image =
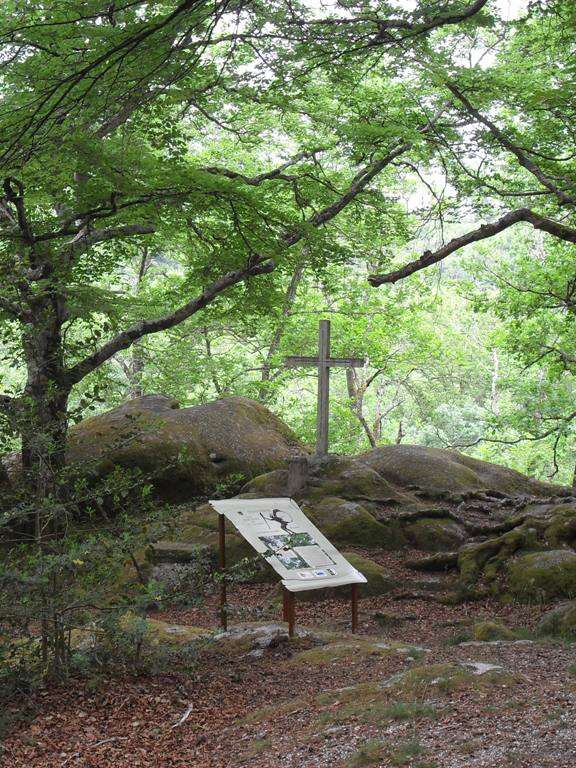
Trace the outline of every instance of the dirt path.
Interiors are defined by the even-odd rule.
[[[12,768],[239,768],[336,768],[368,765],[422,768],[544,768],[572,768],[576,763],[576,647],[561,643],[522,641],[487,643],[470,642],[470,626],[480,618],[497,618],[513,628],[528,633],[545,607],[505,606],[488,601],[460,606],[443,605],[429,599],[395,599],[398,594],[361,601],[361,634],[353,636],[348,633],[349,606],[346,601],[298,604],[299,622],[313,633],[292,642],[276,641],[268,648],[252,650],[229,642],[208,644],[194,672],[180,670],[148,677],[73,681],[58,690],[38,692],[29,703],[35,718],[20,725],[2,745],[0,765]],[[235,619],[279,620],[278,608],[265,608],[266,586],[242,586],[233,591],[232,602],[239,610]],[[211,597],[202,608],[168,611],[154,616],[175,623],[213,626],[216,597]],[[385,554],[386,567],[405,577],[400,557]],[[440,593],[446,577],[437,577]],[[332,633],[318,641],[320,631]]]

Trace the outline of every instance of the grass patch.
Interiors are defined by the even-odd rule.
[[[390,755],[390,761],[393,766],[401,766],[408,765],[413,759],[418,757],[424,753],[424,748],[417,739],[412,739],[399,745]]]
[[[423,701],[417,700],[399,700],[391,695],[389,690],[383,689],[377,684],[361,684],[351,688],[320,695],[316,700],[319,705],[326,709],[317,715],[315,722],[315,727],[326,725],[341,724],[351,721],[376,724],[394,721],[408,721],[423,718],[434,718],[437,713],[435,707]]]
[[[271,750],[272,746],[272,742],[270,738],[266,737],[262,738],[257,738],[252,741],[249,746],[246,753],[246,757],[254,757],[266,751]]]
[[[445,646],[456,646],[462,643],[472,641],[472,635],[470,631],[459,631],[448,637],[444,641]]]
[[[373,739],[366,742],[363,747],[352,755],[345,764],[345,768],[363,768],[366,766],[372,766],[381,765],[383,759],[385,754],[385,748],[383,742]]]
[[[389,654],[405,648],[414,656],[417,652],[415,648],[413,653],[403,642],[366,642],[344,643],[335,643],[305,650],[298,653],[289,661],[289,665],[318,665],[327,664],[344,659],[357,660],[372,656],[376,657]]]
[[[389,719],[401,721],[419,719],[417,718],[426,717],[430,718],[435,717],[437,713],[435,707],[424,702],[415,701],[411,702],[398,701],[389,705],[386,709],[386,715]]]

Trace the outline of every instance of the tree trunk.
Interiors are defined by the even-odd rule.
[[[22,444],[22,462],[25,486],[33,511],[24,526],[32,533],[38,551],[40,574],[45,573],[48,583],[39,583],[38,593],[41,609],[39,617],[42,659],[48,674],[60,674],[66,662],[66,645],[62,619],[58,609],[60,586],[58,573],[50,570],[50,560],[43,557],[63,529],[65,507],[62,503],[67,490],[63,471],[66,463],[66,442],[68,427],[68,401],[70,389],[65,376],[62,335],[62,326],[65,315],[64,302],[54,292],[48,299],[44,298],[34,306],[33,321],[25,326],[22,337],[22,345],[27,367],[27,382],[19,404],[17,417]]]
[[[364,396],[368,385],[364,383],[360,384],[356,372],[353,368],[347,368],[346,371],[348,393],[350,400],[350,406],[352,411],[359,421],[365,433],[371,448],[377,448],[377,443],[374,434],[367,421],[364,415],[363,409],[364,401]]]
[[[68,402],[70,387],[66,382],[63,356],[62,327],[64,312],[63,303],[53,296],[49,302],[42,302],[35,313],[34,321],[25,327],[22,340],[27,369],[27,381],[18,411],[19,426],[22,442],[22,463],[26,479],[38,502],[44,503],[48,498],[54,498],[60,495],[61,472],[65,464],[65,454],[68,425]]]

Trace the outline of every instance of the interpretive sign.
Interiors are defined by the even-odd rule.
[[[296,592],[352,584],[366,583],[366,578],[350,564],[312,523],[291,498],[239,499],[210,501],[210,505],[220,514],[225,516],[241,534],[270,564],[281,577],[283,586],[291,592]]]

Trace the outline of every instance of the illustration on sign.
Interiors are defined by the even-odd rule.
[[[288,498],[266,499],[234,499],[209,502],[217,512],[226,516],[244,537],[272,566],[282,578],[284,586],[291,591],[300,591],[324,587],[366,582],[365,577],[353,567],[312,523],[293,500]]]

